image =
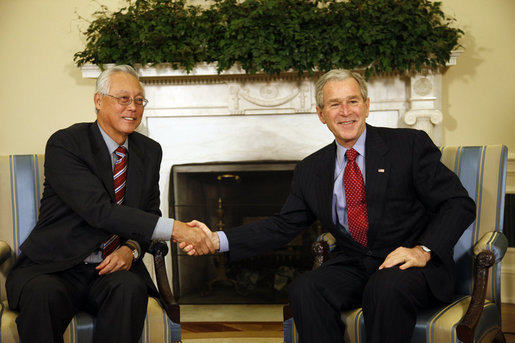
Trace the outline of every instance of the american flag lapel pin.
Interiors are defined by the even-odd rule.
[[[379,170],[378,168],[378,173],[384,173],[385,171],[385,169],[381,168]]]

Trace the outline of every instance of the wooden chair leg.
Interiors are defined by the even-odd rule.
[[[488,277],[488,270],[495,262],[495,256],[493,252],[489,251],[483,251],[477,255],[475,259],[475,266],[474,283],[471,301],[465,315],[457,326],[456,329],[457,336],[459,340],[465,343],[472,343],[474,340],[474,333],[483,311],[487,287]]]
[[[493,343],[506,343],[506,340],[504,334],[501,330],[499,330],[496,335],[493,341]]]

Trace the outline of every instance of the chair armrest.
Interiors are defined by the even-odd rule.
[[[318,236],[316,241],[312,245],[312,254],[314,258],[313,270],[318,268],[323,263],[327,260],[329,253],[334,250],[336,241],[334,237],[331,233],[324,233]]]
[[[317,241],[312,244],[312,249],[311,249],[314,259],[314,261],[312,269],[314,270],[320,267],[322,263],[323,263],[327,260],[327,256],[329,251],[329,246],[327,242],[322,240],[323,241]]]
[[[494,253],[495,259],[495,263],[500,262],[504,256],[508,248],[509,243],[506,237],[503,233],[495,231],[484,233],[484,236],[475,244],[473,250],[475,256],[479,255],[483,251],[490,251]]]
[[[12,254],[11,248],[8,243],[2,240],[0,240],[0,265],[1,265],[11,257],[11,252]]]
[[[169,249],[165,241],[153,241],[148,251],[154,256],[154,263],[158,288],[163,306],[170,320],[175,323],[180,324],[180,310],[171,290],[166,271],[166,267],[164,258],[167,254]]]
[[[473,342],[474,338],[474,332],[482,313],[485,301],[487,286],[489,268],[502,260],[507,249],[508,245],[507,239],[501,232],[488,232],[478,241],[474,247],[475,262],[474,283],[470,304],[464,316],[456,328],[458,338],[464,343]]]

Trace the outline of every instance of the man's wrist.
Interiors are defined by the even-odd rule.
[[[432,255],[432,251],[427,246],[423,245],[418,245],[427,258],[427,262],[428,261],[431,259]]]
[[[420,246],[422,249],[423,250],[426,252],[430,253],[431,255],[431,249],[430,249],[424,245],[420,245]]]
[[[141,249],[139,245],[140,244],[135,241],[131,240],[127,240],[123,245],[123,246],[127,246],[131,250],[135,261],[136,260],[141,256]]]
[[[180,241],[180,239],[179,239],[183,233],[183,230],[186,224],[178,220],[174,220],[173,224],[172,231],[171,239],[178,241]]]

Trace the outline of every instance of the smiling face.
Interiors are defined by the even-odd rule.
[[[117,72],[110,75],[110,81],[109,96],[95,93],[94,100],[97,111],[97,121],[100,126],[113,140],[119,144],[123,144],[129,134],[133,132],[141,123],[144,107],[136,105],[133,100],[130,105],[120,105],[115,97],[126,96],[134,98],[139,97],[143,97],[143,91],[139,82],[134,76],[124,72]]]
[[[366,119],[369,114],[369,97],[364,101],[358,82],[353,78],[348,78],[343,80],[331,80],[326,83],[323,88],[323,108],[316,107],[319,118],[322,123],[326,124],[335,137],[338,143],[347,148],[351,148],[364,131],[366,126]]]

